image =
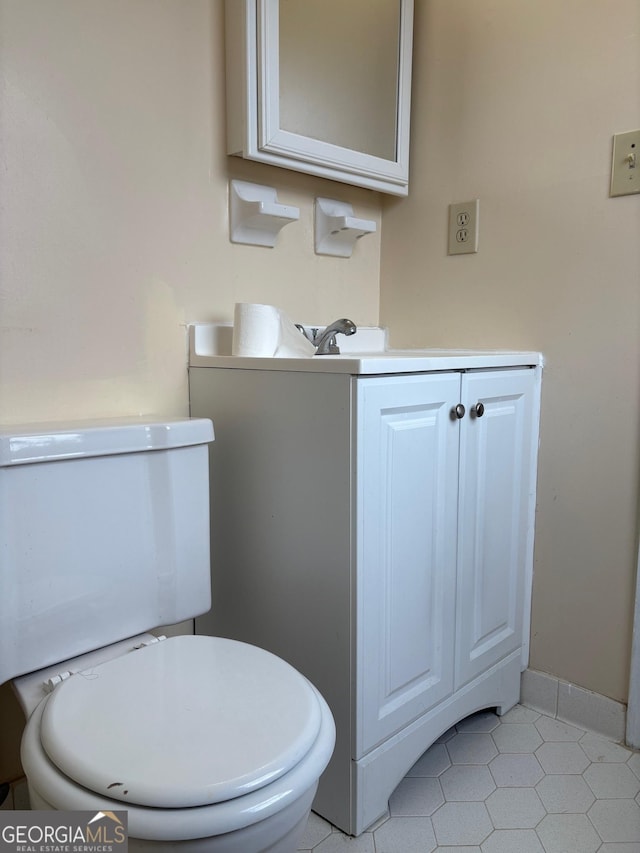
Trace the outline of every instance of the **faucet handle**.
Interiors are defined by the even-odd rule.
[[[315,346],[317,342],[318,331],[318,327],[306,327],[302,324],[296,323],[295,326],[307,340]]]

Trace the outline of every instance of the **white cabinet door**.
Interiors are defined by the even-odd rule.
[[[460,484],[458,529],[456,674],[455,683],[456,689],[520,647],[522,643],[526,566],[529,550],[530,503],[536,473],[532,470],[533,414],[536,376],[534,370],[510,370],[463,374],[461,400],[467,410],[460,431]],[[478,418],[477,403],[484,405],[484,412]]]
[[[453,688],[456,533],[456,508],[458,485],[458,422],[451,419],[450,409],[459,402],[460,374],[438,374],[357,379],[357,571],[355,596],[357,617],[356,656],[356,759],[450,694]]]

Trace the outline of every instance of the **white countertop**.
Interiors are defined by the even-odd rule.
[[[359,333],[361,342],[371,346],[384,345],[385,337],[384,330],[363,330],[348,338],[337,338],[342,350],[340,355],[314,356],[310,358],[275,358],[235,356],[228,354],[231,348],[226,345],[231,335],[231,327],[208,324],[198,324],[189,327],[190,352],[189,363],[192,367],[332,373],[359,375],[370,375],[509,367],[542,366],[543,360],[540,352],[520,351],[441,349],[422,349],[400,350],[384,348],[374,351],[357,352]]]

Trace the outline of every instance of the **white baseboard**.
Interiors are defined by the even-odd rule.
[[[521,674],[521,703],[542,713],[592,732],[615,742],[624,742],[626,721],[626,705],[544,673],[528,669]]]

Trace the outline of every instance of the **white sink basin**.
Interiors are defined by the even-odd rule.
[[[314,356],[310,358],[274,358],[240,357],[231,355],[233,327],[229,325],[211,324],[194,324],[189,327],[189,363],[191,367],[199,367],[337,373],[361,375],[422,372],[493,367],[542,366],[543,360],[539,352],[449,349],[421,349],[403,350],[391,349],[386,346],[386,330],[378,328],[359,328],[356,334],[348,337],[339,335],[337,340],[342,352],[338,355]]]

